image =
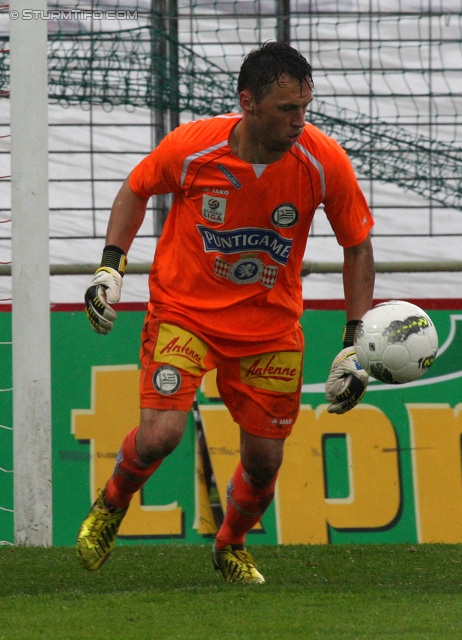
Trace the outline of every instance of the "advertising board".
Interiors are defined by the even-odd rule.
[[[461,458],[462,418],[462,314],[455,301],[419,301],[437,325],[440,347],[436,362],[422,379],[407,385],[386,385],[372,380],[361,404],[343,416],[327,413],[324,387],[332,359],[341,348],[340,337],[345,315],[338,304],[322,303],[306,309],[301,320],[306,342],[301,412],[285,448],[285,460],[279,475],[275,499],[260,524],[248,537],[248,543],[278,544],[462,542],[462,469]],[[111,334],[102,337],[92,332],[82,308],[60,307],[52,312],[53,543],[58,546],[74,544],[77,530],[96,494],[112,472],[119,447],[126,432],[138,424],[138,350],[144,311],[140,305],[125,305]],[[120,543],[206,543],[215,534],[225,506],[226,488],[239,456],[239,430],[217,394],[214,375],[208,373],[197,396],[197,410],[191,413],[183,442],[134,498],[120,531]],[[0,539],[13,539],[12,473],[1,474],[3,500],[0,515]],[[1,468],[13,470],[11,429],[0,429]],[[0,393],[1,425],[11,424],[11,394]],[[0,330],[4,338],[11,334],[9,313],[0,313]],[[11,387],[11,369],[6,365],[1,374],[1,388]]]

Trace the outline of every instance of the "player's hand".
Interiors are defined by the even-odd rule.
[[[104,266],[99,268],[95,273],[94,277],[86,291],[85,296],[86,313],[91,325],[95,332],[105,335],[112,329],[114,320],[116,319],[117,315],[110,305],[119,302],[120,298],[123,279],[121,274],[114,268]]]
[[[347,347],[340,352],[333,361],[331,369],[326,385],[326,399],[331,403],[326,410],[330,413],[342,414],[352,409],[360,402],[366,391],[369,378],[368,373],[363,369],[356,356],[354,347]]]

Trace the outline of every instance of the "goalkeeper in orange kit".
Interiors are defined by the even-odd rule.
[[[330,412],[342,413],[354,407],[363,395],[369,378],[356,359],[352,345],[356,323],[371,306],[374,280],[374,266],[370,235],[373,219],[345,152],[336,142],[305,121],[306,110],[313,97],[312,69],[304,57],[289,45],[270,42],[249,53],[242,65],[237,84],[241,111],[185,124],[172,131],[127,177],[115,199],[109,221],[101,265],[86,292],[87,315],[94,330],[105,335],[112,329],[116,314],[110,305],[119,302],[127,254],[145,215],[148,200],[153,194],[173,193],[173,203],[160,237],[149,276],[150,298],[142,336],[140,388],[140,423],[124,438],[113,473],[80,528],[77,543],[79,560],[87,570],[98,570],[113,549],[117,532],[131,499],[181,441],[196,391],[205,373],[216,368],[219,393],[240,431],[240,461],[228,486],[226,513],[212,548],[213,564],[228,582],[264,583],[264,579],[245,547],[246,533],[257,524],[272,500],[285,443],[299,412],[304,341],[299,322],[303,309],[300,270],[313,216],[321,203],[344,254],[343,276],[346,311],[344,347],[333,363],[326,389]]]

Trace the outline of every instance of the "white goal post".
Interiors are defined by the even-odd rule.
[[[22,11],[30,8],[31,0],[10,0],[10,87],[12,248],[13,421],[14,525],[15,543],[30,546],[48,546],[52,544],[51,419],[50,313],[49,274],[48,152],[47,26],[46,19],[22,19]],[[34,0],[34,8],[46,14],[47,0]]]

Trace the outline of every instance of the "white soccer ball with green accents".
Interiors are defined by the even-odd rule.
[[[438,337],[436,329],[430,317],[418,306],[408,302],[399,300],[392,300],[377,305],[367,312],[361,320],[356,331],[354,341],[357,358],[365,370],[376,379],[389,384],[400,384],[414,381],[424,374],[434,362],[438,348]]]

